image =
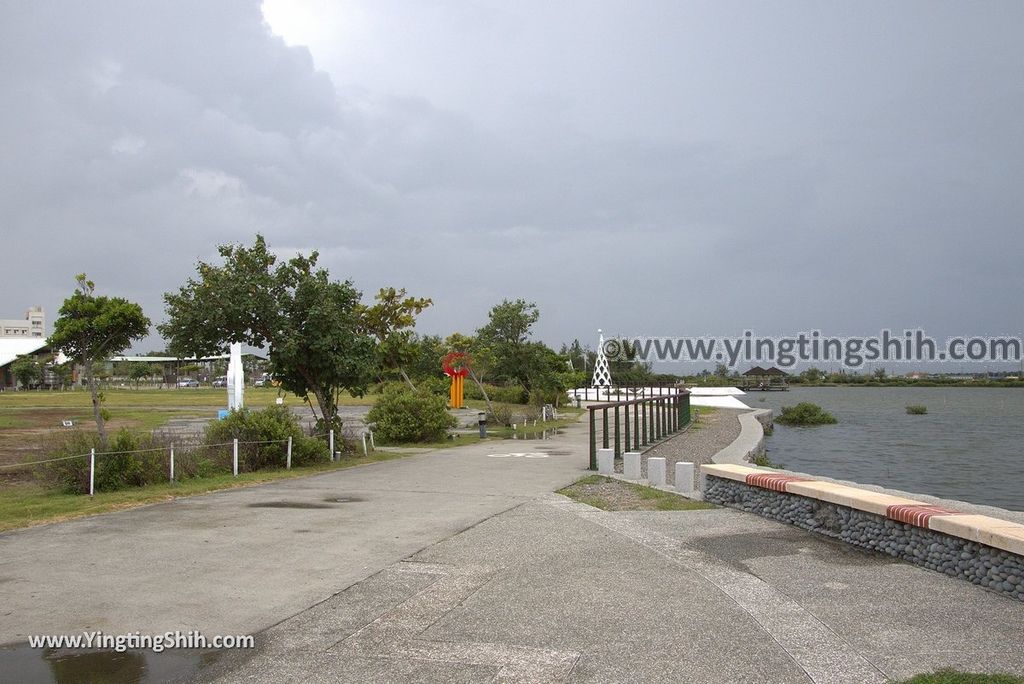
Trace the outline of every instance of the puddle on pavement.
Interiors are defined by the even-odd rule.
[[[553,438],[554,436],[562,434],[562,429],[551,429],[549,430],[543,430],[532,432],[527,432],[520,434],[513,433],[508,439],[519,440],[548,440]]]
[[[85,682],[101,682],[105,684],[149,684],[183,678],[191,678],[203,668],[211,665],[221,656],[218,651],[185,650],[167,650],[157,653],[146,651],[128,651],[122,652],[98,650],[38,649],[23,644],[15,646],[0,648],[0,671],[3,675],[3,680],[23,684],[59,684]]]

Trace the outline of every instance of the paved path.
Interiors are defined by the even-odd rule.
[[[261,630],[406,557],[494,515],[576,480],[588,463],[581,423],[551,441],[494,442],[433,452],[329,474],[228,491],[74,521],[0,534],[0,644],[24,641],[28,635],[99,630],[113,633],[200,629],[206,633],[242,634]],[[488,458],[490,453],[543,451],[546,458]]]
[[[549,492],[577,478],[587,460],[582,425],[549,442],[498,443],[441,451],[328,475],[204,497],[0,536],[1,642],[23,639],[25,634],[101,628],[110,632],[200,629],[208,634],[257,632],[257,651],[222,652],[185,677],[210,682],[724,682],[872,683],[943,667],[1024,673],[1024,605],[975,586],[734,510],[606,513]],[[490,457],[529,450],[547,458]]]
[[[806,683],[867,684],[952,666],[972,671],[1024,672],[1024,605],[966,583],[734,510],[608,513],[553,495],[518,506],[390,567],[266,631],[257,654],[234,653],[199,675],[204,682],[581,682]]]

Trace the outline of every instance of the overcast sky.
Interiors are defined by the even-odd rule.
[[[848,335],[921,325],[935,334],[1021,334],[1024,210],[1024,2],[630,2],[311,0],[32,2],[0,0],[0,229],[3,239],[0,318],[19,317],[30,304],[45,306],[49,325],[82,270],[97,282],[99,292],[138,300],[155,323],[164,318],[161,293],[178,287],[224,242],[250,242],[258,231],[282,254],[317,249],[334,277],[352,279],[370,297],[381,285],[399,286],[436,302],[419,324],[423,333],[472,332],[501,298],[524,297],[540,305],[539,337],[556,346],[575,337],[592,343],[597,328],[625,334],[680,335],[796,332],[813,329]],[[163,346],[155,336],[137,350]]]

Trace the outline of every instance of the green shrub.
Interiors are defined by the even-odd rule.
[[[757,466],[775,469],[784,469],[785,465],[781,463],[774,463],[766,453],[756,453],[752,459],[752,463]]]
[[[528,393],[525,388],[520,385],[502,386],[489,385],[485,383],[484,386],[491,401],[498,403],[521,404],[527,403],[528,397]],[[482,400],[483,396],[476,384],[468,379],[464,386],[464,392],[465,398],[469,399]]]
[[[89,476],[89,454],[91,449],[95,447],[99,438],[94,434],[77,430],[61,434],[59,438],[46,446],[47,459],[68,459],[37,465],[34,470],[35,477],[46,485],[68,494],[88,493]],[[78,458],[68,458],[73,456],[81,456]]]
[[[46,485],[70,494],[88,493],[90,459],[88,455],[93,448],[97,449],[95,480],[95,490],[108,492],[160,482],[166,482],[168,478],[168,456],[167,445],[154,436],[142,436],[123,428],[111,438],[106,449],[100,448],[98,434],[79,431],[64,433],[48,450],[48,458],[65,460],[42,464],[35,471],[37,478]]]
[[[910,415],[923,415],[927,414],[927,407],[923,405],[907,405],[906,408],[906,413]]]
[[[284,468],[286,464],[288,437],[292,438],[292,465],[301,466],[327,461],[330,457],[328,445],[322,440],[306,436],[294,414],[286,407],[279,405],[272,405],[262,410],[244,409],[232,412],[224,419],[212,423],[206,428],[205,444],[210,460],[221,468],[231,464],[233,439],[239,439],[239,470],[247,472],[270,468]],[[200,463],[197,467],[201,469],[205,466]]]
[[[450,392],[450,379],[431,376],[418,381],[417,384],[417,389],[426,391],[430,393],[447,399]],[[470,383],[466,383],[467,388]],[[468,392],[463,393],[468,394]]]
[[[493,412],[487,415],[487,423],[493,425],[508,426],[512,425],[515,415],[512,407],[507,404],[500,403],[493,405]]]
[[[805,426],[837,423],[836,417],[825,411],[818,405],[807,402],[802,402],[792,407],[783,407],[781,414],[774,421],[787,425]]]
[[[166,482],[169,476],[168,469],[169,452],[164,444],[157,442],[151,435],[142,436],[122,428],[108,444],[107,453],[97,456],[95,485],[97,491],[114,491],[131,487],[138,487],[159,482]]]
[[[367,422],[373,425],[375,434],[384,442],[399,443],[435,442],[445,437],[448,429],[454,427],[457,423],[456,419],[447,412],[445,399],[435,395],[424,389],[414,392],[400,385],[390,385],[367,414]]]
[[[554,405],[558,403],[559,396],[563,393],[559,390],[555,389],[533,389],[528,394],[528,404],[533,407],[541,407],[546,404],[550,404]]]

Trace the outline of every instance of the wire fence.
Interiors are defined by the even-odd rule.
[[[236,477],[241,473],[285,469],[338,460],[346,453],[362,451],[365,456],[374,448],[372,433],[366,430],[360,432],[340,431],[329,430],[325,432],[273,440],[234,439],[220,442],[207,442],[202,435],[181,436],[178,440],[169,439],[170,435],[153,434],[158,446],[127,450],[102,451],[92,448],[86,452],[0,465],[0,473],[26,469],[42,482],[69,493],[83,493],[92,496],[99,491],[110,491],[149,484],[170,483],[188,479],[230,474]]]

